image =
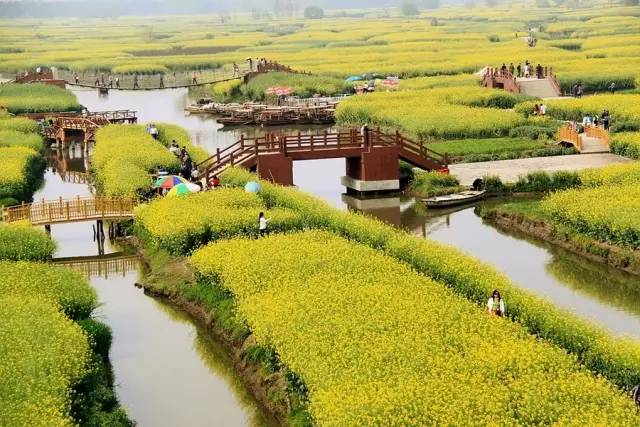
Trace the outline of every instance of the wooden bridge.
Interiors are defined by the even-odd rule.
[[[78,271],[89,278],[94,277],[98,277],[109,278],[110,275],[121,275],[124,277],[127,273],[136,271],[139,266],[139,258],[135,255],[125,254],[120,252],[111,254],[95,256],[79,257],[57,258],[53,260],[54,264],[66,267]]]
[[[520,93],[532,96],[543,98],[557,97],[562,95],[561,87],[552,67],[542,67],[538,76],[536,73],[535,66],[531,63],[531,77],[526,77],[513,75],[510,71],[489,67],[484,70],[482,84],[483,87],[503,89],[513,93]]]
[[[557,135],[558,143],[564,145],[574,146],[580,154],[601,153],[610,151],[610,146],[611,138],[609,132],[602,127],[590,126],[586,127],[584,133],[580,133],[573,127],[568,125],[559,129]]]
[[[138,204],[136,199],[122,199],[98,197],[94,198],[82,198],[78,197],[71,199],[61,199],[49,201],[44,200],[34,203],[0,208],[0,218],[2,222],[9,223],[21,221],[27,221],[34,225],[42,225],[49,226],[53,224],[99,220],[119,221],[133,218],[134,207]]]
[[[246,82],[258,75],[269,72],[281,72],[310,74],[295,70],[290,67],[273,61],[263,63],[255,63],[249,68],[245,66],[235,71],[231,69],[219,70],[177,72],[160,74],[160,73],[148,75],[124,74],[113,75],[103,74],[97,75],[93,74],[89,75],[85,74],[79,75],[66,70],[57,70],[57,77],[65,81],[68,85],[80,87],[98,89],[105,92],[112,90],[149,90],[187,88],[225,82],[233,80],[242,79]]]
[[[352,129],[345,132],[327,133],[312,135],[282,135],[270,134],[260,137],[247,139],[243,137],[236,143],[222,150],[218,149],[215,154],[197,165],[201,173],[207,180],[232,166],[241,166],[257,172],[260,177],[284,185],[293,185],[293,176],[292,167],[293,161],[336,158],[346,158],[346,175],[342,181],[346,187],[359,192],[393,190],[399,189],[399,174],[398,161],[401,159],[421,169],[448,171],[448,156],[432,151],[423,142],[417,142],[403,136],[399,133],[385,133],[377,129],[363,132],[356,129]]]

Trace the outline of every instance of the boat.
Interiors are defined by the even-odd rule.
[[[446,195],[427,198],[422,200],[428,207],[435,208],[441,208],[455,206],[475,202],[484,199],[487,191],[476,191],[470,190],[467,191]]]

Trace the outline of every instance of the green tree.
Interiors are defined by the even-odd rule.
[[[304,9],[304,17],[307,19],[319,19],[323,18],[324,14],[324,13],[323,9],[317,6],[309,6]]]
[[[407,1],[406,1],[402,3],[401,7],[401,11],[404,16],[417,16],[421,13],[420,12],[418,8],[414,3]]]

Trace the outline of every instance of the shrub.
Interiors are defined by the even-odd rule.
[[[36,84],[6,84],[0,85],[0,103],[6,106],[9,112],[16,114],[20,113],[39,112],[57,112],[80,111],[81,107],[73,93],[64,89],[55,86],[35,83]]]
[[[199,163],[209,158],[209,154],[205,149],[193,145],[189,134],[185,129],[176,125],[162,123],[156,124],[158,131],[158,141],[166,147],[169,147],[173,139],[181,147],[185,147],[187,151],[195,163]]]
[[[514,138],[517,137],[526,137],[531,139],[536,140],[542,137],[546,139],[554,139],[556,134],[559,124],[554,124],[549,126],[536,126],[530,125],[520,126],[513,128],[509,132],[509,136]]]
[[[13,198],[18,200],[27,201],[32,195],[41,179],[45,164],[43,158],[30,148],[22,147],[12,147],[0,148],[0,199],[7,198]]]
[[[459,182],[455,176],[436,172],[417,172],[415,176],[410,188],[412,192],[427,196],[432,196],[444,194],[449,194],[458,191],[460,187]]]
[[[36,133],[24,133],[19,131],[6,129],[4,130],[0,129],[0,147],[10,147],[17,146],[29,148],[35,151],[39,151],[43,149],[43,141],[41,136]]]
[[[409,266],[377,251],[324,232],[305,232],[256,240],[242,239],[216,243],[195,253],[190,262],[210,283],[201,287],[221,286],[233,293],[238,313],[251,328],[258,344],[274,348],[297,388],[308,393],[308,408],[313,422],[322,425],[406,424],[481,424],[488,418],[502,425],[520,421],[526,425],[553,422],[634,423],[638,416],[630,400],[604,380],[588,374],[565,352],[528,336],[520,325],[487,316],[483,307],[477,307],[431,280],[413,272]],[[515,398],[520,400],[517,415],[507,409]],[[519,398],[533,389],[540,392],[526,400]],[[547,381],[549,366],[554,368],[554,381]],[[459,411],[471,401],[474,411]]]
[[[640,158],[640,132],[630,132],[628,133],[622,133],[614,134],[610,146],[613,153],[628,157],[634,159]]]
[[[179,163],[176,157],[147,133],[142,125],[110,125],[99,129],[96,136],[96,145],[93,157],[93,165],[96,175],[96,182],[103,194],[110,197],[135,197],[149,190],[152,184],[152,179],[148,174],[158,168],[162,168],[175,173],[179,170]],[[169,129],[165,127],[165,132]]]
[[[0,261],[0,293],[4,296],[28,297],[36,294],[39,298],[46,299],[59,306],[66,315],[73,319],[80,319],[88,317],[93,309],[97,306],[97,298],[94,290],[88,286],[86,279],[79,273],[70,270],[41,263]]]
[[[51,259],[56,249],[56,244],[44,231],[34,228],[29,224],[4,224],[0,223],[0,260],[6,260],[45,261]]]
[[[70,426],[74,424],[69,415],[70,408],[71,387],[85,375],[90,356],[89,347],[86,336],[81,329],[59,311],[56,304],[49,301],[24,295],[7,295],[3,292],[0,301],[0,370],[4,374],[0,375],[0,425],[7,426],[35,425],[58,426]],[[12,273],[19,275],[20,271]]]

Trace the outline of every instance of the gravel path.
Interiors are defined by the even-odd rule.
[[[542,157],[488,162],[464,163],[450,165],[451,174],[457,176],[462,185],[471,185],[475,178],[490,175],[497,175],[505,182],[516,182],[519,176],[535,171],[575,171],[593,167],[600,167],[617,163],[622,163],[631,161],[630,159],[609,153],[571,155],[548,157]]]

